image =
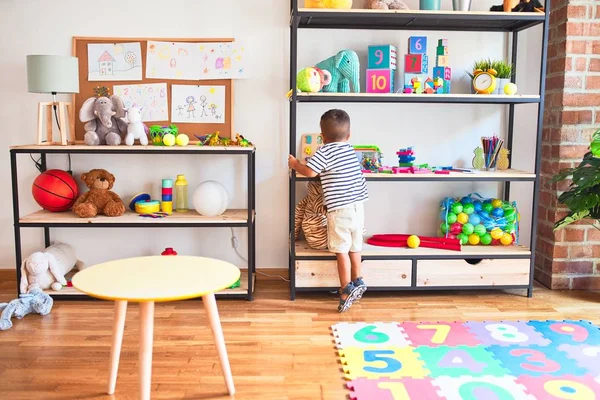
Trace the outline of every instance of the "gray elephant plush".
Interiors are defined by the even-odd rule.
[[[342,50],[334,56],[322,61],[316,65],[317,68],[331,72],[331,82],[323,87],[323,92],[331,92],[348,93],[352,92],[356,93],[360,93],[360,71],[359,58],[356,52],[349,50]]]
[[[114,95],[110,97],[89,97],[83,104],[80,110],[79,117],[81,122],[85,123],[85,135],[84,140],[87,145],[121,145],[122,137],[127,131],[127,123],[120,119],[125,116],[124,103],[120,97]]]
[[[0,309],[2,313],[0,317],[0,330],[5,330],[9,329],[13,326],[11,319],[13,317],[21,319],[26,315],[35,312],[41,315],[46,315],[50,313],[53,305],[53,299],[39,288],[34,288],[25,294],[21,294],[19,298],[13,300],[8,303],[0,303]]]

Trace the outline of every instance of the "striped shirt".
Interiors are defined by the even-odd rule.
[[[323,191],[324,201],[328,211],[338,209],[356,203],[368,200],[366,182],[354,149],[351,145],[345,142],[334,142],[323,145],[309,160],[307,166],[315,172],[320,175]]]

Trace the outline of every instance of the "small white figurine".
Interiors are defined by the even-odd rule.
[[[125,143],[129,146],[133,146],[135,139],[139,139],[141,145],[147,146],[148,144],[147,127],[143,123],[141,114],[142,108],[138,107],[131,107],[128,109],[126,109],[126,117],[121,119],[127,123],[127,133],[125,139]]]

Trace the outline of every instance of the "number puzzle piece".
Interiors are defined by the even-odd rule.
[[[461,345],[472,346],[477,346],[481,343],[469,330],[463,323],[457,322],[445,322],[425,322],[421,323],[409,322],[404,322],[399,325],[402,329],[413,346],[457,346]]]
[[[512,345],[525,346],[533,345],[546,346],[551,342],[545,338],[531,326],[527,325],[527,323],[522,321],[505,321],[491,322],[487,322],[468,322],[464,324],[470,331],[474,335],[485,345],[493,345],[508,346]]]
[[[306,164],[310,158],[322,145],[322,138],[320,134],[303,134],[301,137],[301,154],[305,155],[303,162]]]
[[[370,69],[366,71],[367,79],[367,93],[394,93],[394,79],[395,71],[391,69]]]
[[[332,326],[332,328],[338,348],[342,349],[347,347],[366,348],[374,348],[405,347],[410,345],[403,330],[395,323],[383,323],[379,322],[370,324],[366,323],[339,323]]]
[[[600,377],[600,346],[591,346],[586,344],[580,345],[560,344],[557,349],[566,354],[566,356],[575,361],[579,367],[586,369],[591,375]]]
[[[354,400],[398,400],[425,399],[429,400],[444,399],[437,394],[437,388],[432,385],[432,380],[427,378],[419,379],[404,378],[400,379],[390,379],[386,378],[372,379],[358,378],[346,384],[348,388],[352,390],[349,397]]]
[[[423,54],[406,54],[405,57],[405,73],[415,73],[419,74],[423,73]]]
[[[446,46],[438,46],[436,49],[436,55],[447,56],[449,55],[448,51],[448,47]]]
[[[419,346],[414,350],[420,355],[420,359],[424,361],[424,367],[429,370],[431,377],[447,376],[458,377],[465,375],[476,376],[505,376],[509,371],[501,366],[500,361],[496,360],[493,354],[489,352],[482,346],[471,347],[467,346],[448,347],[444,346],[437,347]]]
[[[535,398],[527,394],[524,386],[516,382],[516,378],[510,376],[500,377],[485,376],[481,377],[463,376],[458,378],[446,377],[439,377],[433,380],[433,384],[441,389],[437,392],[442,394],[448,400],[535,400]]]
[[[523,385],[526,391],[537,399],[552,400],[560,400],[564,399],[571,400],[595,400],[600,398],[600,384],[588,375],[581,377],[577,377],[569,375],[559,377],[545,376],[540,377],[524,375],[517,378],[517,382]]]
[[[449,62],[448,56],[444,56],[438,55],[436,57],[436,66],[439,67],[447,67]]]
[[[392,347],[384,348],[367,348],[348,347],[338,350],[345,375],[348,379],[354,379],[359,377],[370,378],[378,378],[382,377],[395,378],[409,377],[416,378],[422,378],[428,376],[428,371],[423,368],[423,362],[419,359],[417,354],[412,347],[408,347],[396,348]]]
[[[379,45],[375,46],[368,46],[368,69],[390,69],[397,70],[397,51],[395,46],[391,45]]]
[[[421,36],[411,36],[413,37],[409,37],[409,41],[408,46],[410,55],[411,54],[426,54],[427,52],[427,37]]]
[[[555,346],[538,346],[534,345],[525,348],[517,347],[488,346],[488,351],[494,354],[496,359],[500,361],[503,367],[507,368],[513,376],[525,375],[538,376],[544,375],[559,376],[564,375],[567,373],[579,376],[585,375],[588,370],[578,367],[574,361],[567,358],[565,353],[560,352]]]
[[[584,342],[590,345],[600,345],[600,329],[587,321],[565,320],[563,321],[531,321],[527,324],[533,327],[545,337],[558,344],[560,343],[579,344]]]

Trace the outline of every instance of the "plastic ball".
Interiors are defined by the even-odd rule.
[[[440,229],[443,234],[447,233],[449,229],[449,225],[445,222],[442,222],[440,226]]]
[[[446,209],[449,209],[454,202],[454,198],[453,200],[451,197],[447,197],[443,199],[441,203],[441,206]]]
[[[453,205],[452,203],[451,209],[453,213],[458,214],[462,212],[463,211],[463,207],[461,203],[454,203]]]
[[[176,141],[174,134],[168,133],[164,135],[162,139],[165,146],[174,146]]]
[[[192,202],[195,209],[200,215],[211,217],[221,215],[227,208],[229,201],[228,194],[224,186],[216,181],[210,180],[202,183],[193,191],[193,200]]]
[[[492,245],[496,246],[501,244],[500,240],[498,239],[493,239],[491,245]]]
[[[456,239],[457,237],[457,235],[453,234],[448,234],[446,237],[449,239]]]
[[[486,233],[480,237],[480,240],[483,245],[490,245],[492,242],[492,238],[490,234],[488,233]]]
[[[420,245],[420,239],[419,237],[415,235],[412,235],[408,237],[407,242],[407,246],[410,248],[418,248]]]
[[[500,241],[504,246],[509,245],[513,243],[513,239],[512,235],[508,234],[509,233],[504,233],[500,239]]]
[[[469,235],[473,234],[474,230],[474,226],[472,224],[468,223],[467,223],[462,226],[462,232],[467,235]]]
[[[467,203],[463,205],[463,212],[469,215],[474,213],[475,209],[474,205],[471,203]]]
[[[497,227],[491,230],[490,234],[492,238],[493,239],[497,240],[501,238],[503,235],[503,230]]]
[[[468,222],[475,226],[481,223],[481,219],[479,215],[475,213],[474,213],[470,215],[469,216],[469,220]]]
[[[470,197],[466,196],[461,198],[460,203],[464,205],[463,206],[466,204],[471,203],[471,201]]]
[[[514,222],[516,219],[516,212],[514,208],[504,209],[504,218],[505,218],[507,222]]]
[[[492,204],[490,203],[483,203],[482,207],[483,211],[487,212],[489,215],[494,208]]]
[[[504,214],[504,210],[501,208],[494,208],[491,213],[493,217],[498,218],[502,217]]]
[[[473,203],[475,211],[476,212],[480,212],[482,209],[482,202],[478,200],[474,201]]]
[[[491,201],[491,205],[495,208],[497,208],[502,207],[503,203],[504,202],[500,199],[494,199]]]
[[[189,143],[189,138],[187,135],[183,134],[178,134],[176,137],[176,144],[183,147],[188,145]]]
[[[78,187],[74,178],[66,171],[56,169],[52,169],[41,173],[34,181],[32,187],[32,195],[39,206],[48,211],[55,212],[60,212],[69,210],[78,198]]]
[[[511,233],[515,232],[516,229],[514,224],[512,223],[507,223],[504,228],[504,232]]]
[[[516,94],[518,89],[516,84],[515,84],[511,82],[511,83],[506,84],[503,89],[505,94],[511,96]]]
[[[460,224],[464,224],[468,222],[469,220],[469,216],[465,213],[464,212],[457,215],[457,220]]]
[[[482,235],[486,234],[486,229],[484,225],[479,224],[479,225],[474,226],[474,228],[473,232],[479,236],[484,236]]]
[[[463,228],[463,224],[462,226],[458,221],[450,226],[450,233],[454,234],[458,234],[462,232]]]
[[[480,243],[480,238],[478,235],[474,234],[470,234],[468,237],[469,244],[474,245],[476,245]]]
[[[461,233],[457,235],[457,239],[459,239],[462,245],[466,245],[468,242],[468,235],[464,234],[465,233]]]
[[[457,220],[457,215],[451,212],[447,214],[447,217],[446,222],[450,224],[455,223]]]

